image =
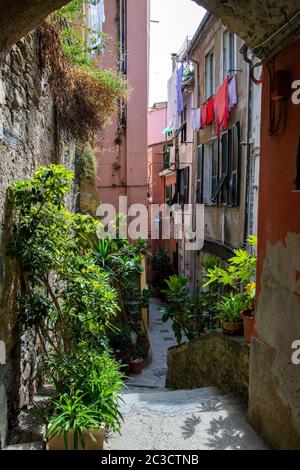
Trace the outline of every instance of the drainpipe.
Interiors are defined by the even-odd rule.
[[[247,151],[246,170],[246,177],[245,200],[245,208],[244,231],[244,245],[247,246],[247,239],[249,235],[248,231],[249,229],[249,219],[250,199],[251,191],[250,193],[251,177],[251,163],[250,140],[251,128],[252,108],[252,95],[251,80],[250,76],[251,68],[253,64],[252,60],[248,58],[248,46],[245,44],[240,51],[242,54],[245,61],[248,65],[248,82],[247,105],[247,134],[246,147]]]
[[[198,62],[194,60],[188,59],[193,62],[196,70],[196,97],[195,101],[196,107],[200,107],[200,66]],[[195,298],[197,291],[196,267],[197,263],[197,251],[194,250],[192,257],[192,285],[193,295]],[[199,132],[196,132],[197,138],[194,138],[195,143],[194,146],[194,168],[197,169],[198,147],[200,144]],[[196,211],[194,208],[193,215],[193,230],[196,231]],[[194,196],[196,196],[196,189],[197,187],[195,179],[195,174],[193,180],[194,192]],[[194,197],[194,201],[191,201],[196,203],[196,197]],[[201,190],[202,193],[202,187]],[[203,171],[203,166],[202,168]],[[203,161],[202,164],[203,165]]]

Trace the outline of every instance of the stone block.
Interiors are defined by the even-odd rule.
[[[248,396],[249,366],[249,346],[244,342],[243,338],[226,336],[220,330],[204,336],[194,341],[170,348],[168,352],[168,369],[166,383],[167,388],[180,389],[188,389],[213,386],[217,387],[225,393],[233,392],[237,393],[247,400]]]
[[[256,430],[270,445],[273,449],[286,450],[300,450],[300,435],[295,428],[293,423],[291,410],[289,405],[285,405],[281,399],[279,393],[279,382],[273,371],[276,354],[275,349],[260,340],[253,338],[251,346],[250,372],[249,375],[249,402],[248,417],[251,424]]]

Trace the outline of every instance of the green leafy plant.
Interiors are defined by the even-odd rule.
[[[173,273],[169,258],[168,252],[162,249],[154,254],[151,259],[151,264],[154,276],[153,282],[156,287],[160,289],[164,286],[164,281],[170,277]]]
[[[150,286],[149,288],[143,289],[142,293],[141,294],[141,301],[142,307],[148,308],[150,300],[152,293],[153,295],[153,290]]]
[[[90,144],[80,144],[76,146],[75,159],[75,176],[77,183],[83,180],[94,181],[96,172],[96,161],[95,152]]]
[[[69,436],[70,432],[74,432],[73,448],[77,450],[80,442],[83,448],[85,448],[85,438],[83,434],[86,431],[94,441],[92,430],[100,428],[103,423],[103,418],[102,414],[98,409],[96,405],[91,404],[87,405],[84,401],[84,397],[78,391],[74,395],[64,394],[57,400],[51,400],[54,409],[54,413],[49,420],[49,425],[46,436],[49,439],[63,434],[64,438],[65,448],[69,449]]]
[[[197,332],[198,336],[209,331],[214,330],[219,326],[215,318],[216,314],[216,305],[219,299],[219,294],[213,290],[209,290],[200,292],[195,298],[190,301],[188,307],[191,313],[191,316],[195,325],[195,329]]]
[[[9,201],[14,207],[13,240],[7,253],[20,264],[22,294],[20,301],[20,318],[23,322],[24,328],[35,327],[44,353],[45,376],[54,384],[59,397],[70,393],[73,397],[80,392],[80,400],[76,401],[76,410],[80,409],[81,403],[86,406],[81,409],[88,414],[88,409],[97,410],[106,424],[112,427],[118,425],[118,415],[116,394],[122,383],[122,376],[118,369],[118,365],[110,356],[107,350],[108,346],[107,333],[112,327],[112,320],[118,313],[117,293],[110,283],[109,276],[92,258],[99,222],[91,217],[68,212],[65,206],[65,197],[71,185],[73,174],[62,165],[51,165],[47,167],[40,167],[30,180],[16,182],[9,189]]]
[[[163,314],[162,318],[164,323],[165,322],[172,318],[172,326],[177,342],[180,344],[184,335],[190,340],[197,338],[197,333],[188,306],[190,298],[187,288],[188,279],[180,276],[174,275],[165,281],[167,286],[167,288],[161,291],[166,295],[167,305],[166,307],[162,309]]]
[[[222,300],[219,301],[217,305],[217,309],[219,312],[217,316],[221,323],[225,322],[232,323],[238,323],[243,322],[241,315],[245,307],[246,301],[245,295],[241,294],[235,294],[231,293],[226,296],[223,296]]]
[[[141,358],[145,360],[148,356],[148,348],[144,347],[146,346],[142,344],[140,344],[139,343],[135,345],[134,350],[134,355],[133,359],[136,359]]]
[[[216,265],[213,269],[207,269],[206,276],[208,280],[204,286],[207,287],[216,284],[220,286],[227,286],[231,287],[237,291],[239,291],[241,285],[249,284],[256,273],[257,258],[256,254],[250,254],[245,250],[237,249],[239,250],[234,250],[234,256],[228,260],[229,266],[227,270]],[[249,244],[253,246],[257,246],[257,237],[251,236],[248,240]]]

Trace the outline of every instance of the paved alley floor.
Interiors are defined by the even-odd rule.
[[[162,314],[159,310],[164,306],[158,299],[152,298],[150,304],[149,314],[150,320],[149,333],[149,337],[151,345],[151,351],[149,360],[142,374],[136,376],[132,376],[126,380],[127,389],[124,393],[133,393],[138,391],[157,390],[163,390],[165,387],[167,368],[167,353],[169,348],[177,344],[173,333],[171,319],[166,323],[162,323]]]
[[[120,435],[116,433],[110,433],[107,440],[106,448],[112,450],[219,450],[260,450],[268,449],[246,421],[244,404],[236,397],[232,395],[224,395],[213,387],[190,390],[182,390],[170,391],[164,388],[167,369],[167,354],[168,348],[176,344],[172,329],[171,321],[166,324],[162,323],[159,308],[163,305],[156,299],[152,299],[150,307],[150,336],[152,351],[152,360],[141,375],[131,377],[127,380],[126,389],[122,395],[121,412],[124,418]]]

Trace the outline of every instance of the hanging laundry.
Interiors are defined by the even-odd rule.
[[[192,129],[197,132],[200,130],[201,126],[201,109],[199,108],[195,109],[192,109]]]
[[[237,83],[236,76],[233,76],[229,83],[228,88],[228,106],[229,112],[232,110],[237,103]]]
[[[228,89],[229,79],[227,76],[222,85],[219,87],[215,96],[216,118],[216,133],[218,137],[220,135],[220,131],[221,125],[225,129],[227,128],[229,115],[228,104],[229,99],[228,96]]]
[[[103,24],[103,22],[104,24],[106,19],[105,14],[105,9],[104,0],[100,0],[99,11],[99,16],[102,26]]]
[[[168,127],[174,129],[174,130],[178,130],[180,126],[179,121],[178,107],[177,84],[178,80],[177,69],[175,69],[171,77],[168,82]]]
[[[202,105],[200,109],[201,121],[201,128],[205,128],[207,125],[207,105],[205,104],[203,105]]]
[[[177,99],[178,115],[183,112],[184,106],[183,102],[182,83],[183,72],[184,70],[183,64],[182,63],[177,72]]]
[[[172,76],[168,81],[167,85],[168,97],[167,119],[167,126],[169,129],[173,129],[173,124],[174,126],[173,119],[173,102],[172,89],[173,91],[172,82]]]
[[[88,22],[89,32],[88,39],[89,49],[94,50],[100,47],[102,43],[102,39],[100,33],[103,32],[103,24],[105,20],[104,0],[99,0],[93,3],[89,3],[88,10]],[[93,57],[93,53],[91,51],[90,56]]]
[[[178,111],[178,88],[177,86],[178,82],[178,78],[177,69],[175,69],[172,76],[172,86],[173,106],[173,120],[174,130],[176,131],[179,129],[180,125],[180,121]]]
[[[214,122],[215,118],[215,98],[213,97],[206,103],[207,111],[207,126],[211,125]]]

